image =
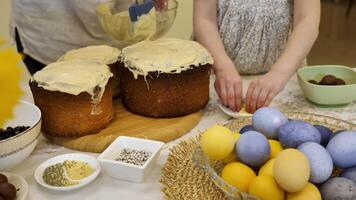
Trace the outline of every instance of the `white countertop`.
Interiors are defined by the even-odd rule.
[[[39,143],[33,153],[22,163],[9,172],[15,173],[25,178],[29,185],[29,194],[27,199],[32,200],[36,200],[49,199],[53,200],[58,199],[75,200],[80,199],[91,200],[103,198],[103,200],[122,199],[163,199],[163,195],[159,181],[160,177],[160,170],[164,164],[169,152],[169,148],[175,145],[181,141],[189,138],[204,130],[210,126],[218,122],[226,122],[229,118],[220,111],[217,105],[217,97],[215,92],[211,86],[211,99],[205,109],[205,113],[202,119],[196,127],[184,136],[172,142],[168,143],[164,146],[155,169],[150,174],[144,182],[140,184],[132,183],[113,179],[106,174],[103,169],[98,178],[84,188],[70,192],[53,192],[42,187],[36,182],[33,175],[35,170],[40,163],[54,156],[67,153],[77,152],[63,147],[51,144],[41,136]],[[276,97],[271,106],[279,108],[283,110],[295,110],[303,112],[314,113],[336,117],[350,122],[356,124],[356,102],[340,108],[321,108],[311,104],[305,100],[299,88],[295,75],[288,83],[283,91]],[[26,91],[26,95],[22,99],[33,102],[29,89],[25,81],[23,87]],[[247,88],[249,80],[254,77],[244,77],[244,89]],[[88,154],[96,157],[100,154],[91,153]]]

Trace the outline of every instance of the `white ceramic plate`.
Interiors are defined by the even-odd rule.
[[[0,173],[5,175],[6,177],[7,175],[8,181],[9,183],[15,186],[16,189],[18,190],[16,194],[16,199],[14,200],[25,200],[28,194],[28,185],[24,178],[18,175],[12,173],[4,172],[0,172]]]
[[[249,113],[244,109],[246,108],[242,108],[240,112],[237,112],[233,111],[229,108],[225,106],[220,103],[219,102],[219,107],[223,112],[229,116],[234,118],[245,117],[251,116],[253,115]]]
[[[39,165],[39,166],[36,170],[34,175],[37,182],[44,187],[52,190],[61,191],[68,191],[77,189],[82,187],[86,185],[95,179],[99,174],[101,170],[101,169],[100,165],[96,158],[93,157],[85,154],[78,153],[74,153],[72,154],[66,154],[54,157],[46,161]],[[43,174],[46,168],[50,166],[55,164],[64,162],[66,160],[74,160],[78,161],[87,162],[94,170],[94,172],[89,176],[83,179],[78,181],[80,183],[76,185],[61,187],[48,185],[43,179]]]

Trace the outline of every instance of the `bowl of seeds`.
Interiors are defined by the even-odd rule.
[[[41,126],[41,112],[39,108],[33,104],[29,102],[23,101],[19,101],[17,105],[14,110],[14,118],[6,122],[4,126],[0,128],[0,171],[8,170],[14,167],[26,159],[32,152],[37,144],[37,141],[40,134]]]
[[[152,169],[156,162],[160,151],[164,143],[161,142],[132,137],[120,136],[98,157],[98,159],[104,169],[110,176],[114,178],[132,182],[140,183],[145,179]]]
[[[81,188],[93,181],[99,174],[101,170],[100,165],[96,158],[85,154],[79,153],[74,153],[70,154],[65,154],[54,157],[44,162],[38,166],[35,172],[34,176],[37,182],[44,187],[51,190],[60,191],[69,191]]]

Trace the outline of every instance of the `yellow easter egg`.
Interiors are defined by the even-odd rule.
[[[242,163],[238,162],[234,162],[227,164],[223,169],[221,173],[222,178],[231,185],[243,192],[247,192],[249,184],[251,183],[256,176],[255,172],[249,167],[246,165]]]
[[[287,196],[287,200],[322,200],[322,198],[320,192],[316,186],[310,183],[307,184],[307,185],[302,191],[294,193],[288,193]]]
[[[283,152],[283,148],[280,142],[276,140],[269,139],[269,141],[268,139],[271,149],[270,159],[271,158],[275,158],[282,150]]]
[[[274,165],[275,159],[271,159],[263,165],[259,170],[258,174],[259,176],[262,175],[268,175],[274,177]]]
[[[240,137],[241,135],[241,134],[237,132],[233,132],[234,139],[235,145],[236,143]]]
[[[239,162],[239,160],[236,154],[235,150],[234,149],[232,153],[231,153],[226,157],[222,160],[225,164],[227,164],[233,162]],[[233,132],[234,140],[235,144],[235,146],[238,140],[241,135],[241,134],[237,132]]]
[[[306,156],[301,152],[295,149],[287,149],[280,152],[275,159],[274,166],[274,176],[277,182],[285,191],[290,192],[298,192],[304,189],[308,182],[310,175],[310,168],[308,160]]]
[[[239,162],[239,160],[234,150],[233,152],[228,155],[227,157],[222,160],[225,164],[227,164],[233,162]]]
[[[227,157],[234,149],[235,145],[235,141],[234,136],[231,131],[227,128],[223,126],[217,125],[216,125],[209,128],[202,134],[200,142],[201,147],[204,152],[209,158],[217,160],[221,160]]]
[[[248,189],[248,193],[254,196],[258,197],[262,200],[284,200],[285,196],[285,193],[283,189],[279,187],[275,180],[272,176],[266,175],[260,175],[262,176],[257,176],[250,184]]]

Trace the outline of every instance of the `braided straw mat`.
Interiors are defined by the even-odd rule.
[[[199,144],[199,136],[180,143],[171,149],[166,163],[162,169],[160,181],[162,185],[162,191],[164,194],[165,199],[190,200],[214,200],[227,199],[222,191],[215,185],[206,172],[197,166],[192,158],[192,154]],[[344,129],[348,130],[355,129],[356,125],[340,120],[331,117],[327,117],[319,115],[293,112],[285,113],[289,118],[304,120],[314,124],[321,124],[330,128],[334,131]],[[225,125],[233,131],[238,131],[243,126],[247,124],[251,124],[251,117],[244,117],[229,122]]]

